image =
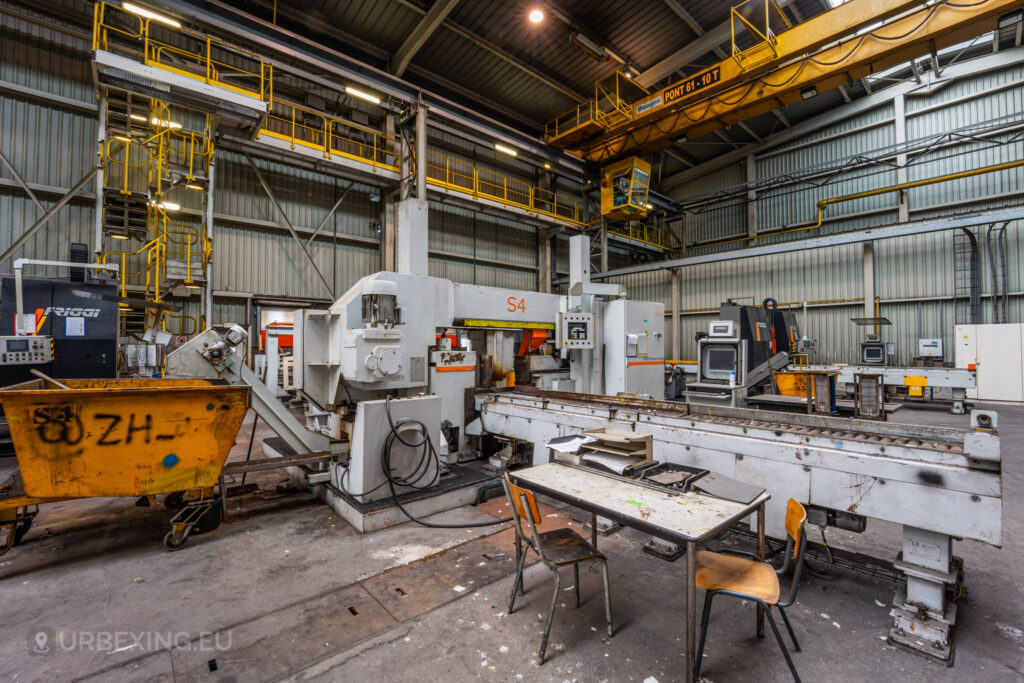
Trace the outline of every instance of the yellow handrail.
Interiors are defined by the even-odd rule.
[[[615,226],[608,229],[609,233],[646,244],[660,249],[671,250],[675,248],[675,241],[671,232],[667,228],[634,221],[621,226]]]
[[[573,198],[533,186],[528,182],[484,168],[478,168],[464,161],[451,158],[434,150],[428,150],[427,169],[427,184],[470,194],[475,197],[482,197],[536,213],[568,221],[583,227],[581,210],[578,202]]]
[[[94,11],[93,48],[106,50],[115,49],[110,37],[116,37],[141,51],[146,64],[258,98],[269,103],[270,107],[259,134],[282,139],[292,145],[316,149],[326,157],[342,156],[399,173],[395,141],[380,132],[274,98],[272,68],[257,54],[182,27],[175,27],[133,14],[108,2],[97,2]],[[442,177],[430,176],[431,167],[428,162],[428,184],[495,200],[519,208],[582,225],[580,205],[575,199],[539,188],[519,179],[486,169],[473,169],[467,176],[472,179],[468,187],[448,176],[447,163]],[[596,102],[590,101],[577,106],[576,119],[597,120]],[[189,174],[194,170],[191,164],[204,154],[188,153]],[[161,145],[168,145],[173,136],[169,135],[156,141]],[[245,65],[224,61],[231,57]],[[173,36],[177,43],[168,42],[167,35]],[[180,148],[167,147],[165,154]]]
[[[142,51],[144,63],[266,101],[272,97],[272,70],[258,54],[183,27],[156,22],[160,35],[170,35],[180,44],[173,44],[154,36],[153,19],[142,17],[110,3],[100,1],[94,6],[93,50],[111,50],[111,34]],[[226,61],[231,58],[238,62],[233,64]]]

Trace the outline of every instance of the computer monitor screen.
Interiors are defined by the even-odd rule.
[[[862,349],[862,362],[869,363],[882,363],[884,360],[884,348],[880,346],[864,346]]]
[[[729,345],[711,345],[703,347],[702,370],[704,377],[711,379],[728,380],[731,372],[737,371],[737,350],[735,346]]]

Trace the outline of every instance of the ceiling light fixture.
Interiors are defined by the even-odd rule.
[[[110,236],[111,238],[121,240],[128,240],[129,236],[125,234],[113,233],[111,233]]]
[[[380,105],[381,99],[374,95],[346,85],[345,91],[348,95],[370,102],[376,105]]]
[[[544,15],[543,11],[539,8],[535,8],[529,13],[528,18],[532,23],[537,24],[544,20]]]
[[[152,125],[162,127],[166,127],[172,129],[178,129],[182,127],[182,124],[168,120],[164,120],[154,117],[151,120]]]
[[[175,211],[180,210],[181,206],[179,204],[171,202],[157,202],[157,207],[166,211]]]
[[[551,164],[549,163],[544,163],[544,167],[545,169],[549,169],[551,168]]]
[[[177,28],[181,28],[180,22],[129,2],[123,2],[122,7],[125,11]]]
[[[495,143],[494,148],[498,151],[503,153],[514,157],[518,155],[516,150],[506,146],[499,143]]]
[[[137,121],[144,122],[146,121],[146,117],[141,115],[135,114],[130,114],[130,119]]]
[[[191,183],[189,183],[184,186],[188,189],[199,191],[203,191],[205,189],[202,185]]]

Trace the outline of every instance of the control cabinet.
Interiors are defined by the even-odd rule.
[[[648,395],[659,400],[664,399],[665,383],[665,343],[664,304],[618,299],[607,303],[604,310],[605,370],[604,394],[615,395],[621,392]]]
[[[595,333],[594,328],[594,313],[570,312],[559,313],[559,348],[570,349],[593,349]]]

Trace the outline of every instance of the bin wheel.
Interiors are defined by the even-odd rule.
[[[15,526],[13,530],[14,538],[14,545],[19,545],[24,537],[32,527],[33,517],[26,517],[19,521]]]
[[[166,548],[171,551],[176,551],[185,547],[188,538],[186,535],[176,542],[174,538],[175,532],[172,530],[167,533],[163,539],[163,543]]]
[[[186,491],[177,491],[169,493],[164,497],[163,504],[166,509],[173,510],[179,509],[184,506],[185,503]]]

